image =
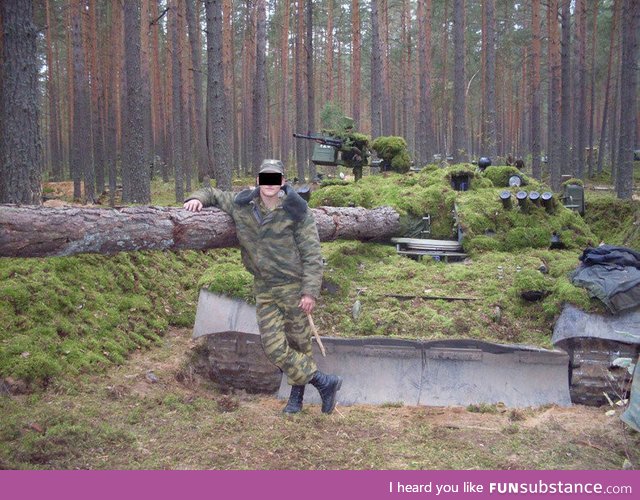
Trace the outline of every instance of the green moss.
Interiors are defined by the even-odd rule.
[[[516,175],[520,176],[522,180],[522,186],[526,186],[530,183],[531,179],[520,171],[518,168],[511,166],[488,166],[483,173],[483,177],[488,179],[497,187],[508,187],[509,183],[508,182],[510,177]]]
[[[408,152],[406,141],[402,137],[394,136],[383,136],[375,139],[371,146],[382,160],[391,165],[392,170],[396,172],[403,173],[408,171],[411,165],[411,159]]]
[[[193,324],[199,280],[207,265],[216,259],[216,252],[184,252],[179,254],[168,252],[139,252],[111,256],[85,255],[39,259],[0,259],[0,377],[12,376],[25,380],[35,388],[67,374],[98,370],[113,364],[121,364],[129,353],[137,348],[150,346],[159,340],[169,324],[188,326]],[[221,260],[229,260],[236,254],[220,251]]]
[[[251,302],[253,301],[253,277],[243,266],[238,258],[236,262],[217,262],[209,267],[198,282],[198,286],[206,288],[211,292],[241,299]]]
[[[597,197],[592,196],[589,192],[586,198],[585,207],[585,220],[595,234],[598,241],[603,241],[608,244],[625,246],[640,250],[640,203],[636,200],[619,200],[612,195]]]
[[[514,279],[513,286],[516,295],[520,295],[522,292],[529,291],[549,292],[552,289],[555,281],[551,278],[546,276],[538,270],[527,269],[517,273]]]
[[[574,185],[584,186],[584,181],[580,179],[576,178],[570,178],[563,182],[562,184],[563,188],[565,186],[576,184]]]

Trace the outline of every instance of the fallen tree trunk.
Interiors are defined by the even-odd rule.
[[[208,208],[196,214],[180,208],[141,206],[116,209],[101,209],[81,207],[54,208],[29,206],[0,205],[0,257],[29,257],[66,256],[81,253],[113,254],[121,251],[203,249],[237,246],[234,223],[230,216],[215,208]],[[338,207],[321,207],[313,209],[321,241],[329,241],[337,239],[355,239],[363,241],[385,241],[400,232],[400,219],[398,213],[388,207],[373,209]]]

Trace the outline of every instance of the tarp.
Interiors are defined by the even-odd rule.
[[[564,341],[576,337],[586,337],[602,339],[631,344],[640,344],[640,307],[615,315],[603,315],[585,312],[570,304],[566,304],[555,324],[552,339],[554,346],[564,347]]]
[[[324,358],[314,343],[314,355],[320,369],[343,377],[344,381],[338,396],[338,403],[344,405],[360,403],[375,404],[398,403],[435,406],[503,403],[510,407],[525,407],[549,404],[570,405],[568,378],[568,355],[560,350],[552,351],[529,346],[497,344],[469,339],[458,339],[434,341],[371,337],[345,339],[322,337],[327,354]],[[254,307],[242,301],[217,295],[203,289],[200,294],[193,338],[207,336],[211,361],[229,385],[253,390],[258,383],[277,391],[278,383],[273,387],[267,358],[262,351]],[[283,398],[288,397],[289,389],[285,377],[280,376],[278,395]],[[317,391],[308,389],[305,394],[305,402],[319,402]]]

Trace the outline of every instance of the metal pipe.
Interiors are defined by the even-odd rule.
[[[512,205],[511,196],[511,192],[507,190],[505,190],[501,192],[499,196],[502,203],[504,209],[511,209]]]
[[[518,201],[518,205],[523,209],[525,209],[527,205],[527,199],[528,193],[525,191],[518,191],[516,194],[516,198]]]

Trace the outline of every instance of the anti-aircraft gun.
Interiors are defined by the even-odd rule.
[[[363,167],[369,164],[370,155],[369,144],[369,137],[365,135],[354,132],[352,124],[349,124],[342,129],[338,130],[322,130],[322,135],[309,135],[294,133],[294,137],[300,139],[313,140],[315,143],[311,160],[315,165],[328,166],[336,166],[341,165],[352,169],[356,182],[362,177]]]

